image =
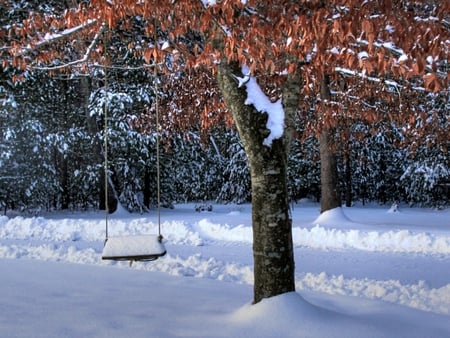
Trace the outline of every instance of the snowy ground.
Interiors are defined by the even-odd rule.
[[[319,217],[319,206],[308,201],[293,206],[297,293],[291,293],[265,300],[258,305],[250,305],[252,294],[252,242],[250,205],[215,205],[212,212],[195,212],[193,204],[177,205],[175,209],[162,211],[162,229],[168,254],[154,262],[129,264],[101,261],[101,255],[105,233],[104,214],[99,212],[42,214],[37,217],[18,215],[0,216],[0,337],[247,337],[450,337],[450,210],[440,211],[402,207],[397,213],[385,207],[357,207],[333,210]],[[109,217],[110,236],[157,233],[156,214],[138,215],[121,211]]]

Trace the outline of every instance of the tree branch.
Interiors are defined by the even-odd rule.
[[[101,36],[106,29],[106,24],[104,23],[103,22],[87,49],[84,55],[81,59],[77,60],[67,63],[56,66],[46,67],[33,67],[34,69],[41,70],[56,70],[65,68],[83,63],[88,61],[91,53],[93,49],[97,44]]]
[[[23,56],[35,50],[40,49],[48,45],[58,41],[66,38],[71,35],[83,30],[97,23],[97,20],[93,19],[86,22],[82,24],[65,30],[60,33],[54,34],[50,34],[43,40],[38,42],[34,45],[22,48],[18,53],[13,56],[19,57]]]
[[[397,89],[401,89],[405,87],[404,86],[393,80],[378,78],[379,77],[368,76],[362,72],[355,71],[348,69],[340,67],[335,67],[334,70],[339,73],[345,76],[357,77],[365,79],[371,82],[379,83],[383,83],[389,86]],[[425,91],[425,87],[413,87],[412,89],[419,91]]]

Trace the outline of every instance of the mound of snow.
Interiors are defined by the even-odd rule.
[[[391,207],[388,211],[388,213],[395,213],[400,212],[399,207],[397,203],[393,203]]]
[[[319,215],[313,223],[314,224],[330,226],[337,226],[341,225],[342,226],[352,224],[354,223],[346,216],[341,207],[339,207],[324,212]]]
[[[429,324],[424,322],[422,315],[429,315],[425,313],[413,311],[405,315],[401,306],[387,306],[375,301],[367,302],[355,297],[353,301],[358,302],[358,306],[351,307],[355,313],[350,313],[348,305],[353,299],[346,297],[345,306],[341,309],[340,296],[335,296],[337,301],[317,306],[307,300],[295,291],[266,299],[255,305],[248,304],[234,312],[229,318],[230,326],[238,328],[243,337],[251,336],[258,332],[258,338],[281,337],[287,338],[302,337],[344,337],[348,338],[373,337],[424,337],[438,333],[447,334],[446,324],[442,323],[437,327],[433,327],[434,333],[431,333]],[[406,327],[402,323],[409,323]]]
[[[118,203],[117,208],[112,214],[113,216],[118,217],[122,217],[130,215],[130,212],[123,207],[120,203]]]

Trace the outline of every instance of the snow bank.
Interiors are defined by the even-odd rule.
[[[200,214],[190,210],[188,215],[181,210],[167,211],[174,214],[164,220],[162,226],[167,255],[150,264],[133,264],[133,269],[164,273],[172,275],[224,281],[247,285],[253,284],[253,269],[251,253],[252,231],[249,220],[250,209],[226,210],[220,215],[220,208],[214,208],[215,212]],[[329,251],[351,252],[345,259],[365,253],[406,254],[435,257],[435,261],[443,262],[450,253],[450,232],[439,225],[438,231],[428,231],[426,226],[414,227],[414,231],[383,226],[374,226],[356,222],[344,215],[343,210],[334,210],[316,217],[310,217],[312,223],[293,226],[293,239],[297,254],[306,250],[320,250],[322,258]],[[0,217],[0,258],[16,259],[25,258],[49,261],[57,261],[128,268],[128,262],[107,262],[101,260],[105,231],[104,219],[98,214],[76,215],[72,214],[47,217]],[[296,272],[296,287],[303,292],[320,292],[334,295],[353,296],[398,304],[426,311],[450,315],[450,282],[443,277],[431,287],[425,281],[411,278],[406,282],[398,279],[401,274],[379,279],[367,278],[368,274],[361,274],[356,277],[345,274],[346,269],[351,269],[353,261],[341,261],[337,274],[323,272]],[[127,236],[157,234],[158,225],[151,216],[145,217],[128,214],[121,214],[109,220],[110,236]],[[394,216],[398,219],[399,214],[393,215],[381,210],[383,217]],[[317,257],[318,252],[313,251],[308,257]],[[377,218],[372,210],[369,219]],[[299,213],[305,214],[305,209],[298,209]],[[440,270],[447,265],[439,263]],[[445,224],[445,220],[441,220],[440,224]]]
[[[420,281],[416,284],[410,285],[405,285],[397,280],[386,280],[380,281],[366,278],[362,279],[358,279],[352,278],[348,279],[341,275],[337,276],[329,276],[324,272],[317,274],[307,273],[304,277],[296,281],[297,288],[300,290],[311,290],[323,292],[329,294],[336,294],[361,297],[371,299],[382,300],[387,302],[399,304],[426,311],[430,311],[438,313],[450,314],[450,284],[439,288],[429,288],[424,281]]]
[[[450,254],[450,236],[442,235],[436,235],[429,233],[416,233],[406,230],[378,232],[374,231],[346,230],[332,229],[326,228],[320,225],[316,225],[312,229],[298,228],[293,228],[293,239],[295,245],[324,249],[355,249],[376,252],[416,253],[441,255],[442,254]]]
[[[445,233],[415,232],[407,230],[385,230],[381,231],[359,230],[362,226],[354,223],[338,211],[331,215],[326,213],[315,220],[315,225],[310,228],[293,226],[293,237],[294,245],[299,246],[323,249],[355,249],[374,252],[388,252],[445,255],[450,253],[450,235]],[[36,217],[28,218],[20,217],[9,218],[3,215],[0,219],[0,238],[10,239],[54,241],[79,241],[96,242],[104,239],[104,220],[74,219],[46,219],[42,217]],[[209,241],[219,241],[252,243],[252,230],[250,226],[241,224],[235,226],[217,223],[207,218],[196,221],[166,221],[162,223],[163,234],[166,242],[175,245],[189,245],[200,246]],[[109,221],[110,235],[115,236],[122,236],[152,234],[157,233],[157,224],[144,218],[136,219],[115,219]],[[347,226],[354,224],[354,229],[350,228],[339,229],[341,225]]]

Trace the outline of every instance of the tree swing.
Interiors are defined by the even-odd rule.
[[[162,241],[163,237],[161,233],[160,202],[160,165],[159,132],[157,129],[156,138],[156,155],[157,177],[157,202],[158,234],[139,235],[115,237],[110,237],[108,230],[109,207],[108,204],[108,183],[109,178],[108,171],[108,159],[107,155],[108,151],[107,142],[108,127],[107,120],[107,93],[105,89],[104,126],[105,130],[104,143],[105,199],[105,240],[102,255],[102,260],[126,261],[130,261],[130,265],[135,261],[153,261],[166,254],[166,250]],[[155,78],[155,99],[156,127],[158,130],[159,122],[159,118],[157,76]],[[155,77],[158,74],[155,66]],[[105,79],[105,88],[107,88],[107,83]]]

